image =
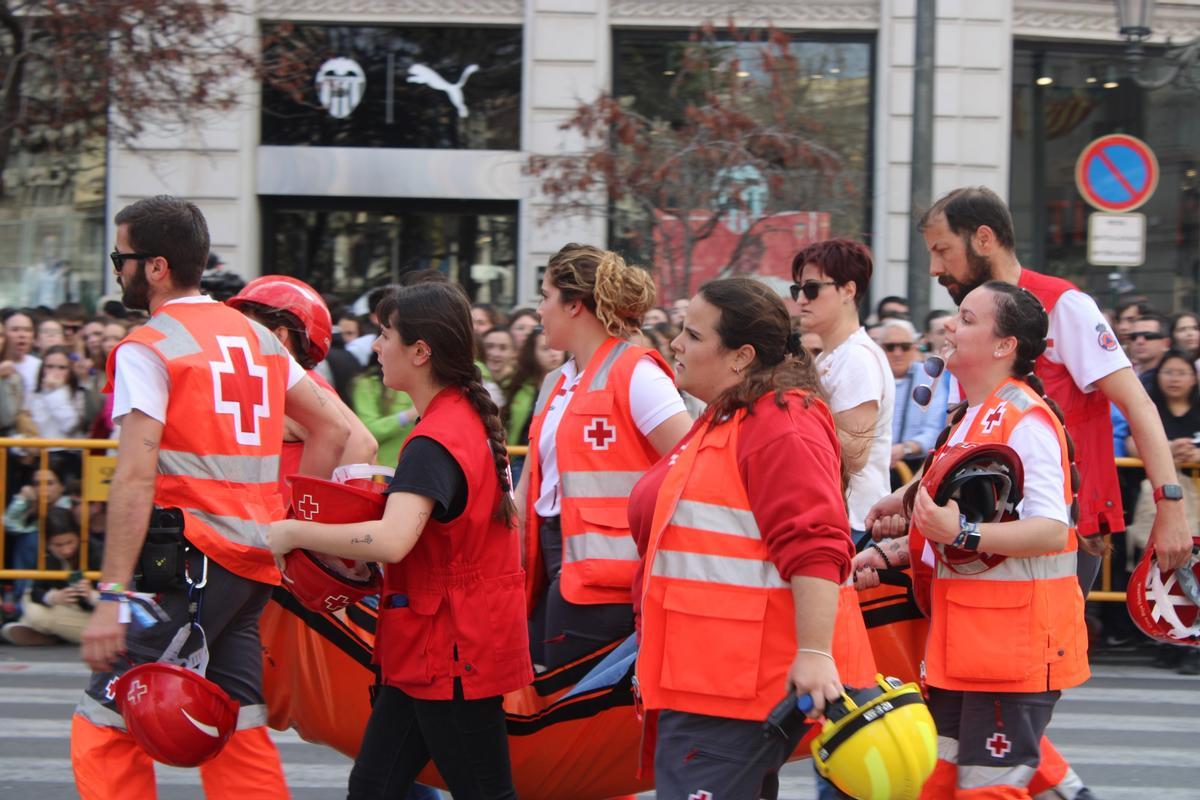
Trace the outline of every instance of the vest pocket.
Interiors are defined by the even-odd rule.
[[[630,534],[627,507],[622,506],[583,506],[578,509],[583,529],[580,534],[564,538],[564,571],[577,570],[583,585],[588,586],[630,589],[639,560],[636,543]]]
[[[980,681],[1013,681],[1025,679],[1042,664],[1034,664],[1032,635],[1034,586],[1032,582],[971,580],[967,581],[952,581],[946,589],[946,642],[945,655],[946,673],[949,677]]]
[[[506,665],[513,661],[529,661],[528,625],[525,607],[524,582],[524,571],[518,572],[483,581],[482,596],[486,603],[486,618],[489,623],[489,631],[485,634],[492,646],[496,662]]]
[[[757,693],[762,642],[768,597],[762,592],[736,590],[712,586],[691,586],[670,583],[665,589],[663,604],[664,612],[662,687],[670,690],[736,699],[753,699]]]
[[[434,644],[437,614],[442,601],[441,595],[428,593],[412,593],[407,596],[409,604],[399,607],[387,607],[386,602],[380,613],[380,626],[386,628],[386,648],[380,657],[383,674],[406,685],[431,685],[440,673],[449,674],[443,661],[449,661],[449,654],[440,659],[431,654]]]

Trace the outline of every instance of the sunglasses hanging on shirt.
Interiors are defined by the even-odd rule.
[[[926,374],[934,383],[940,377],[945,368],[945,362],[940,356],[929,356],[922,364]],[[912,399],[922,408],[927,407],[933,398],[933,382],[929,384],[924,384],[913,387]]]

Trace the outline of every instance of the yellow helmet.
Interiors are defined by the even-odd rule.
[[[923,784],[933,770],[937,757],[937,739],[935,725],[916,683],[903,684],[897,679],[876,675],[877,685],[863,689],[847,689],[840,700],[827,707],[822,733],[811,744],[817,770],[843,792],[859,800],[915,800],[919,795]]]

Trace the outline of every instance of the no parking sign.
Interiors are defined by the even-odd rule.
[[[1098,138],[1087,145],[1077,160],[1075,173],[1078,190],[1086,201],[1102,212],[1126,212],[1134,210],[1149,200],[1156,188],[1159,176],[1159,167],[1153,152],[1145,142],[1126,134],[1113,134]]]

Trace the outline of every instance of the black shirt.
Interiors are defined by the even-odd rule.
[[[1183,416],[1175,416],[1171,414],[1165,404],[1160,404],[1158,408],[1166,436],[1168,441],[1182,438],[1191,439],[1200,431],[1200,407],[1192,406]]]
[[[394,476],[388,485],[387,492],[407,492],[427,497],[434,501],[432,519],[444,523],[451,522],[464,512],[469,492],[466,477],[458,463],[446,448],[430,437],[417,436],[406,442],[399,459]]]

